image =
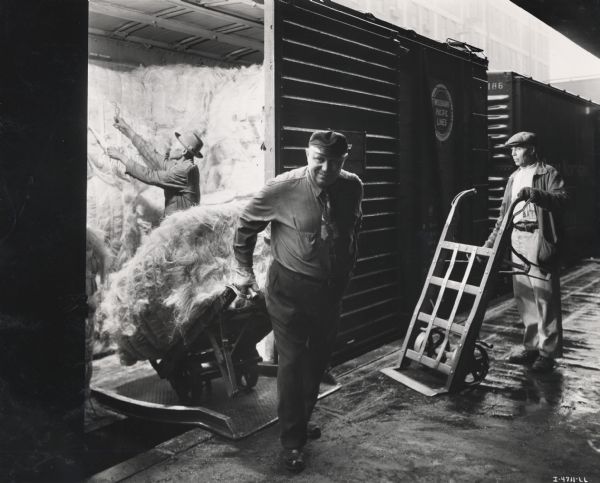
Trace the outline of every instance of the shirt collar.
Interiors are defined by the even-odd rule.
[[[537,163],[533,163],[527,166],[521,167],[520,166],[517,170],[518,172],[533,171],[537,170]]]
[[[548,169],[546,165],[541,161],[537,161],[537,162],[525,168],[519,168],[514,171],[511,175],[513,177],[520,171],[523,169],[535,169],[534,175],[542,175],[547,173]]]

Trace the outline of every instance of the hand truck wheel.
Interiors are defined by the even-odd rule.
[[[209,399],[212,391],[212,383],[210,377],[195,377],[191,385],[191,403],[195,405],[200,404],[207,399]]]
[[[436,327],[431,330],[426,341],[425,338],[426,331],[424,329],[415,339],[413,346],[413,350],[416,352],[421,352],[424,343],[425,345],[423,352],[427,357],[436,357],[438,351],[444,340],[445,336],[444,331]],[[409,358],[404,357],[400,366],[401,369],[405,369],[409,367],[411,362]]]
[[[486,377],[489,369],[489,357],[483,345],[479,343],[476,343],[472,354],[464,381],[467,386],[478,384]]]
[[[190,379],[189,374],[185,371],[180,369],[173,374],[168,378],[169,383],[176,393],[179,399],[182,404],[189,404],[191,401],[191,390]]]

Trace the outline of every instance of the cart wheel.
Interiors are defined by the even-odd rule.
[[[425,331],[422,332],[416,337],[414,345],[414,351],[419,352],[423,349],[423,343],[425,343],[424,354],[429,357],[436,357],[437,351],[442,344],[445,338],[445,332],[439,328],[435,327],[430,331],[429,336],[425,342]]]
[[[212,390],[212,384],[210,378],[206,377],[200,377],[194,379],[191,389],[191,402],[196,405],[202,403],[205,399],[209,398]]]
[[[438,327],[432,329],[428,342],[428,348],[427,348],[430,357],[436,357],[438,351],[440,347],[444,341],[446,336],[444,331]],[[450,346],[448,341],[447,349],[445,350],[449,350]]]
[[[191,402],[189,375],[184,372],[177,372],[172,376],[167,379],[175,391],[179,399],[182,404],[187,404]]]
[[[464,381],[466,385],[472,385],[480,383],[487,375],[489,368],[489,356],[483,346],[479,344],[475,344],[473,354],[469,366],[467,374]]]
[[[246,389],[250,389],[254,387],[257,383],[259,375],[258,370],[258,366],[254,364],[252,365],[247,365],[240,368],[237,375],[237,380],[238,384]]]
[[[416,337],[413,344],[413,350],[420,353],[423,349],[423,353],[428,357],[435,358],[440,347],[443,343],[445,339],[445,332],[439,328],[435,327],[430,332],[428,338],[425,337],[426,331],[424,327]],[[411,365],[411,360],[404,354],[400,365],[400,369],[406,369]]]

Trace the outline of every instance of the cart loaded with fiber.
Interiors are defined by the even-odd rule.
[[[227,286],[222,292],[217,294],[195,314],[183,330],[176,333],[170,348],[161,359],[150,359],[151,364],[161,378],[168,380],[182,404],[199,405],[205,396],[210,393],[212,380],[219,377],[223,378],[228,396],[233,397],[242,390],[250,389],[256,385],[259,376],[258,363],[262,361],[256,349],[257,344],[271,329],[263,295],[259,293],[250,299],[241,299],[242,307],[232,305],[238,293],[232,286]]]

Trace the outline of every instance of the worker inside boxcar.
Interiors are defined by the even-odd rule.
[[[257,289],[253,269],[253,253],[258,233],[271,223],[271,244],[273,259],[269,269],[265,290],[267,308],[273,327],[278,358],[278,412],[283,465],[295,473],[305,468],[303,448],[307,440],[320,437],[321,429],[309,420],[318,396],[319,386],[332,351],[338,328],[342,296],[348,284],[357,256],[358,229],[362,215],[361,206],[363,186],[359,177],[342,169],[348,154],[348,145],[344,135],[331,131],[317,131],[311,135],[306,151],[307,165],[282,174],[269,181],[249,202],[241,214],[234,238],[234,249],[237,267],[236,285],[242,290]]]
[[[201,150],[203,145],[200,135],[197,131],[191,131],[180,134],[175,131],[173,141],[169,150],[163,155],[159,154],[148,141],[145,140],[117,113],[114,119],[114,126],[129,139],[139,152],[146,164],[146,167],[131,160],[119,150],[115,148],[107,148],[107,154],[125,165],[126,173],[145,183],[159,187],[164,190],[165,202],[164,217],[174,212],[198,205],[200,201],[199,170],[194,161],[195,157],[202,158]]]
[[[514,199],[522,201],[515,206],[514,226],[511,236],[512,248],[533,264],[528,275],[517,275],[513,277],[513,291],[519,313],[524,326],[523,347],[515,348],[507,355],[508,362],[531,365],[534,372],[550,372],[555,364],[555,358],[562,355],[562,330],[560,300],[560,281],[558,271],[558,255],[546,241],[558,243],[557,216],[568,198],[562,177],[555,168],[544,163],[538,157],[536,135],[530,132],[520,132],[510,137],[505,146],[510,148],[517,169],[508,179],[498,220],[485,246],[491,247],[498,233],[503,218]],[[523,264],[514,252],[511,259],[514,263]]]

